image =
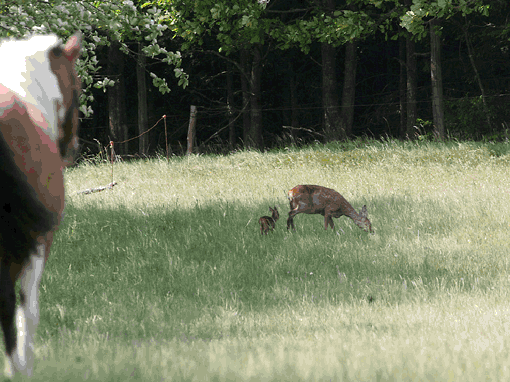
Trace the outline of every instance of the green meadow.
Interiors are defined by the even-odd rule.
[[[349,143],[282,149],[268,152],[240,151],[227,156],[209,155],[149,159],[112,164],[91,157],[66,170],[67,202],[65,218],[56,237],[41,285],[41,320],[36,341],[35,381],[470,381],[510,379],[510,175],[510,145],[503,143],[423,143],[361,140]],[[336,231],[324,230],[323,216],[299,214],[294,220],[297,230],[288,232],[285,225],[289,208],[285,193],[297,184],[317,184],[338,190],[358,211],[366,203],[374,234],[363,232],[347,216],[335,220]],[[266,236],[260,235],[258,219],[276,205],[281,213],[275,231]],[[119,183],[111,190],[83,196],[79,191],[108,184],[113,179]]]

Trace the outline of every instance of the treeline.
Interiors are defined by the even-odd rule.
[[[175,153],[185,147],[190,105],[198,107],[196,142],[200,146],[218,145],[230,149],[241,146],[263,149],[270,146],[303,142],[344,140],[356,136],[441,139],[445,138],[503,140],[508,138],[510,69],[510,3],[505,0],[474,0],[440,1],[418,0],[215,0],[167,0],[131,2],[85,1],[69,2],[56,0],[31,4],[29,10],[22,0],[0,3],[0,36],[23,36],[34,31],[53,32],[65,37],[77,29],[83,30],[86,46],[80,71],[85,87],[82,103],[82,136],[84,145],[92,147],[114,141],[117,154],[147,154],[164,149],[166,138]],[[166,135],[162,115],[168,130]]]

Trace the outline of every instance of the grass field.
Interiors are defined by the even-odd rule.
[[[507,144],[362,142],[339,145],[317,145],[302,149],[293,148],[264,153],[242,151],[226,156],[197,156],[115,163],[113,173],[118,185],[110,191],[87,195],[77,195],[78,191],[111,183],[111,164],[86,161],[66,171],[67,195],[66,216],[57,237],[42,281],[41,318],[36,345],[37,361],[34,380],[163,381],[330,381],[379,380],[448,381],[510,380],[509,232],[510,228],[510,156]],[[375,234],[367,234],[346,217],[335,219],[336,231],[324,230],[322,215],[298,215],[295,220],[297,232],[286,232],[288,205],[286,191],[298,184],[318,184],[338,190],[357,210],[366,203]],[[261,237],[257,220],[276,204],[281,216],[274,232]]]

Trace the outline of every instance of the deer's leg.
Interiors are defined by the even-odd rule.
[[[299,207],[298,205],[294,206],[294,202],[292,201],[290,201],[290,207],[289,216],[287,220],[287,229],[288,231],[291,226],[294,231],[295,229],[295,227],[293,221],[294,216],[298,213],[299,213],[298,209]]]
[[[267,234],[269,229],[269,224],[266,218],[264,217],[260,219],[260,224],[261,226],[260,231],[261,229],[261,234]]]
[[[331,228],[333,230],[335,229],[334,224],[333,218],[330,214],[329,219],[329,221],[328,221]]]
[[[298,213],[300,212],[296,210],[292,210],[289,212],[289,216],[287,220],[287,229],[288,231],[291,226],[294,231],[295,229],[295,227],[293,221],[294,216]]]
[[[324,211],[324,223],[325,229],[326,231],[328,227],[328,223],[330,225],[333,230],[334,228],[334,224],[332,218],[332,212],[328,210]]]
[[[291,216],[289,216],[287,220],[287,230],[292,227],[293,230],[295,230],[294,223],[293,225],[293,220]]]
[[[4,376],[11,379],[14,375],[16,369],[13,359],[13,355],[16,345],[16,331],[14,323],[15,308],[16,302],[14,283],[11,278],[10,269],[11,264],[3,261],[0,265],[0,321],[4,335],[5,348],[6,350]]]
[[[21,277],[21,289],[20,293],[21,299],[21,305],[16,310],[17,341],[16,345],[17,367],[20,371],[29,376],[32,375],[34,356],[34,349],[33,338],[39,322],[39,305],[38,301],[39,287],[45,263],[45,245],[39,244],[37,247],[37,252],[30,255]]]

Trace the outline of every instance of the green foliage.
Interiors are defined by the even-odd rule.
[[[430,18],[442,18],[446,19],[457,13],[461,13],[464,16],[476,12],[488,17],[490,5],[481,0],[456,2],[444,0],[433,1],[423,0],[413,0],[411,7],[401,17],[401,21],[400,25],[415,35],[420,39],[425,37],[428,33],[426,20]]]
[[[172,31],[184,39],[183,49],[189,49],[193,46],[201,46],[205,37],[213,34],[219,44],[219,51],[228,54],[250,44],[264,43],[264,33],[272,28],[274,20],[263,14],[267,3],[256,1],[238,1],[234,3],[226,1],[221,2],[205,0],[201,1],[182,1],[172,2],[167,5],[167,21]]]
[[[173,31],[184,39],[183,50],[201,46],[207,36],[213,36],[219,44],[218,51],[229,54],[236,50],[248,47],[253,44],[275,44],[280,49],[287,49],[297,46],[307,54],[312,41],[326,42],[336,45],[340,45],[357,38],[362,38],[374,32],[377,23],[374,17],[368,13],[374,9],[380,11],[384,7],[382,2],[362,1],[351,9],[344,6],[337,9],[327,10],[317,3],[313,4],[306,13],[299,7],[295,8],[277,5],[277,12],[264,1],[219,1],[212,2],[208,0],[196,1],[180,0],[182,1],[168,3],[168,23]],[[280,15],[292,15],[283,17]]]
[[[445,123],[453,137],[454,136],[463,139],[480,139],[485,135],[490,134],[490,128],[487,124],[487,119],[485,110],[483,105],[483,101],[481,97],[466,97],[454,100],[445,101]]]

